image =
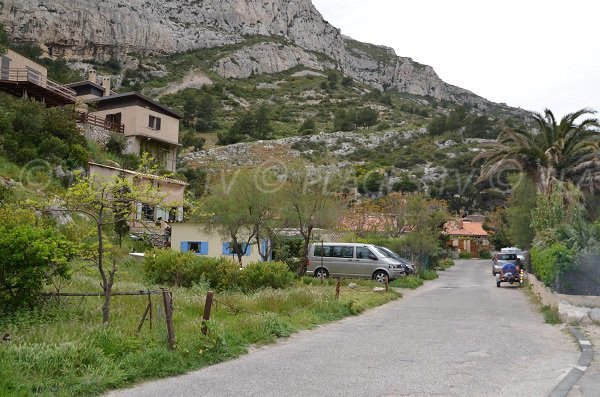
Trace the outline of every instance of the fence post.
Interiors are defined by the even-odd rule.
[[[389,277],[387,274],[385,277],[385,287],[386,293],[388,292],[389,288]]]
[[[337,278],[336,287],[336,300],[339,300],[340,290],[341,283],[340,278]]]
[[[211,310],[212,306],[213,298],[213,292],[208,290],[207,294],[204,308],[204,312],[202,322],[202,326],[201,331],[203,335],[207,335],[208,329],[207,323],[210,319]]]
[[[173,303],[171,294],[168,289],[162,288],[162,292],[164,304],[166,323],[167,328],[168,346],[172,351],[175,347],[175,334],[173,322]]]

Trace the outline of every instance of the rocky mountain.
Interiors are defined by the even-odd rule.
[[[325,20],[309,0],[132,0],[125,2],[114,0],[0,0],[0,22],[6,26],[12,40],[16,42],[31,42],[40,44],[52,55],[62,56],[71,60],[125,60],[133,54],[164,54],[243,43],[250,37],[262,36],[270,39],[246,46],[216,61],[212,67],[213,71],[226,78],[244,78],[254,74],[265,74],[281,72],[301,65],[314,70],[339,69],[347,76],[378,89],[394,89],[400,92],[460,103],[476,104],[480,109],[485,109],[490,103],[466,90],[447,84],[438,77],[432,67],[415,62],[410,58],[397,56],[391,48],[358,42],[342,35],[340,31]]]

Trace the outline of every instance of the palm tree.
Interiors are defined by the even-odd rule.
[[[600,184],[600,125],[597,118],[586,118],[580,122],[576,121],[583,116],[597,113],[590,109],[585,108],[564,116],[558,124],[551,110],[545,109],[544,114],[534,113],[533,117],[537,130],[508,129],[502,132],[490,149],[480,154],[473,161],[484,160],[481,170],[479,182],[508,169],[517,169],[528,175],[536,183],[540,193],[548,193],[556,182],[570,182],[581,187],[592,189]]]

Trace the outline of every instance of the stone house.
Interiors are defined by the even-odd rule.
[[[482,221],[472,221],[462,218],[446,222],[444,226],[444,231],[448,238],[448,248],[453,252],[457,254],[461,252],[466,252],[470,254],[472,258],[479,258],[479,252],[483,250],[490,251],[489,233],[484,230]]]

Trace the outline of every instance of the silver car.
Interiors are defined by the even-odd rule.
[[[326,278],[332,276],[366,278],[370,278],[380,282],[384,282],[386,277],[393,279],[400,277],[404,275],[404,266],[398,261],[389,257],[378,250],[376,246],[370,244],[350,243],[323,243],[310,244],[309,249],[307,271],[307,275]]]

